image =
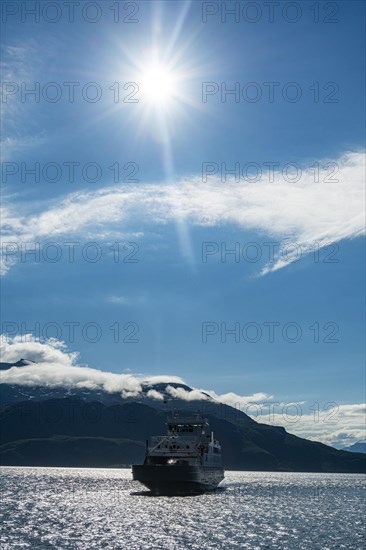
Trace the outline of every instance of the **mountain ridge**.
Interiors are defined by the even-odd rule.
[[[117,392],[109,392],[99,389],[52,387],[1,383],[1,398],[0,421],[2,426],[0,445],[0,464],[26,466],[72,466],[109,467],[115,464],[124,464],[143,461],[146,439],[153,435],[165,434],[167,414],[174,412],[185,414],[199,412],[208,418],[211,428],[222,444],[224,463],[226,469],[263,471],[366,472],[366,455],[336,449],[318,442],[310,441],[288,433],[285,428],[257,422],[242,411],[220,402],[207,394],[207,399],[172,399],[169,387],[191,393],[192,388],[181,382],[143,382],[141,395],[133,397],[124,397]],[[6,368],[16,367],[20,369],[28,363],[22,360]],[[160,393],[159,399],[154,399],[147,394],[153,389]]]
[[[341,449],[341,450],[349,452],[353,452],[364,453],[366,454],[366,442],[364,441],[360,441],[348,446]]]
[[[57,400],[29,401],[3,406],[0,412],[1,431],[0,450],[0,464],[24,466],[66,466],[107,467],[117,463],[143,462],[145,440],[151,436],[165,433],[166,412],[141,403],[126,403],[122,405],[105,405],[99,402],[87,402],[73,398],[62,398]],[[256,423],[253,419],[248,423],[245,418],[228,421],[219,417],[218,411],[216,415],[206,414],[211,428],[222,444],[225,469],[263,471],[345,472],[358,473],[366,471],[365,455],[337,450],[318,442],[309,441],[287,433],[285,428]],[[180,409],[181,414],[188,414],[193,411]],[[130,449],[124,445],[125,441],[132,442]],[[98,460],[96,460],[94,448],[98,448]],[[116,450],[116,445],[120,445],[120,456]],[[66,438],[64,446],[60,437]],[[109,440],[114,440],[113,446]]]

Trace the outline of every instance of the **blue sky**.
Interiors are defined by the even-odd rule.
[[[178,375],[195,387],[247,396],[261,392],[283,402],[358,404],[364,402],[364,249],[363,208],[365,87],[364,82],[364,5],[360,2],[338,2],[339,13],[332,15],[326,2],[319,2],[319,22],[315,22],[310,2],[296,2],[298,21],[290,23],[296,12],[283,12],[286,3],[281,3],[270,23],[265,3],[257,2],[262,14],[257,23],[248,23],[241,12],[237,23],[231,15],[222,23],[221,3],[138,2],[137,23],[115,22],[106,2],[99,2],[100,21],[84,21],[79,8],[72,23],[62,6],[60,21],[49,23],[55,13],[41,14],[39,23],[19,9],[17,15],[6,11],[2,55],[6,85],[3,89],[3,205],[5,209],[3,300],[3,329],[10,337],[33,328],[65,342],[69,350],[80,352],[79,362],[104,371]],[[113,101],[117,81],[123,99],[136,88],[123,86],[134,81],[139,87],[135,103]],[[246,342],[243,333],[250,322],[261,334],[257,342]],[[22,96],[22,88],[39,82],[41,96]],[[122,340],[136,329],[135,342],[113,342],[117,322]],[[221,174],[222,162],[230,170],[239,165],[241,180]],[[223,341],[223,327],[233,328],[236,322],[241,334]],[[90,82],[90,98],[96,90],[101,92],[100,101],[86,100],[81,91]],[[95,162],[100,173],[93,184],[93,165],[83,178],[83,167]],[[71,104],[65,82],[75,82],[75,101]],[[93,344],[93,326],[83,335],[90,323],[97,323],[101,338]],[[202,342],[203,322],[216,332]],[[40,165],[39,181],[23,170]],[[38,242],[40,258],[23,254]],[[152,66],[160,68],[154,82],[146,80]],[[202,181],[203,162],[215,173]],[[55,91],[62,90],[59,102],[46,101]],[[301,253],[297,262],[290,253],[295,243]],[[219,10],[203,23],[203,10]],[[201,99],[206,82],[215,93]],[[297,181],[291,181],[293,166],[302,171]],[[240,95],[220,96],[237,85]],[[269,182],[268,163],[274,167],[275,182]],[[96,252],[102,257],[95,263],[84,255]],[[270,342],[268,323],[276,323],[274,337]],[[260,166],[261,180],[247,181]],[[76,322],[73,339],[68,335],[69,322]],[[69,163],[76,163],[73,182],[69,176]],[[136,181],[121,181],[134,169]],[[75,261],[69,262],[70,242],[74,245]],[[275,246],[275,257],[271,263],[268,242]],[[249,261],[256,250],[262,256],[257,262]],[[257,102],[250,101],[253,92],[263,94]],[[120,1],[121,19],[129,12]],[[236,247],[239,258],[224,252]],[[111,167],[120,166],[119,182]],[[283,168],[292,163],[287,180]],[[315,181],[315,167],[319,167],[319,181]],[[168,80],[168,92],[164,91],[164,77]],[[275,95],[269,100],[270,82]],[[48,260],[61,252],[59,261]],[[302,331],[295,343],[294,331]],[[115,243],[120,243],[118,262]],[[202,250],[211,252],[204,260]],[[150,86],[158,87],[154,97]]]

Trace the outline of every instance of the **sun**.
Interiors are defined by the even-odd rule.
[[[129,83],[133,85],[135,106],[129,110],[136,123],[138,139],[148,136],[164,145],[164,163],[173,165],[171,148],[172,138],[182,131],[183,124],[189,121],[193,109],[200,109],[201,105],[196,97],[192,95],[192,85],[197,79],[201,73],[201,69],[185,56],[185,48],[178,48],[173,56],[172,50],[174,43],[172,42],[169,46],[158,49],[157,46],[129,53],[129,64],[120,66],[119,72],[126,75]]]
[[[164,106],[171,102],[178,95],[178,74],[165,65],[156,62],[148,66],[141,71],[140,85],[141,87],[141,96],[143,100],[150,104],[158,106]]]

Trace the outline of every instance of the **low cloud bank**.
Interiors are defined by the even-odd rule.
[[[244,412],[259,422],[285,427],[287,431],[304,438],[315,440],[341,448],[365,439],[364,421],[366,409],[366,404],[331,404],[317,415],[309,403],[280,403],[272,401],[274,396],[261,392],[250,395],[240,395],[233,392],[219,394],[212,390],[178,387],[171,384],[186,384],[182,378],[168,375],[150,376],[107,372],[76,364],[80,355],[76,352],[69,352],[65,344],[55,339],[50,339],[44,342],[37,341],[32,335],[11,337],[2,335],[0,344],[1,362],[14,363],[22,359],[35,362],[19,367],[14,367],[0,372],[0,383],[29,386],[37,385],[52,388],[58,387],[97,390],[101,390],[111,393],[118,393],[123,397],[147,397],[161,401],[167,398],[189,401],[214,401],[225,404]],[[159,384],[166,384],[165,394],[153,387]]]
[[[165,375],[159,376],[139,376],[132,374],[118,374],[78,365],[77,361],[79,356],[78,352],[69,352],[64,342],[54,339],[50,339],[44,342],[37,341],[32,335],[18,336],[12,338],[2,335],[0,347],[1,358],[2,362],[15,363],[21,358],[35,362],[21,367],[14,367],[1,372],[1,382],[11,384],[30,386],[37,385],[49,387],[81,388],[96,390],[103,390],[109,393],[119,393],[124,397],[137,397],[143,394],[143,386],[164,383],[185,383],[181,377]],[[180,398],[189,400],[206,398],[198,390],[194,390],[194,397],[182,390]],[[154,399],[163,399],[162,394],[155,390],[148,395]],[[168,386],[170,394],[174,394],[174,387]]]

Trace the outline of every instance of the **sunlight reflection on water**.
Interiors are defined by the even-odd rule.
[[[2,490],[1,507],[1,546],[3,550],[28,548],[35,549],[119,549],[123,550],[150,549],[275,549],[359,549],[365,546],[364,513],[365,477],[361,475],[254,472],[226,472],[226,479],[216,492],[186,497],[153,497],[137,482],[131,481],[131,470],[103,469],[34,468],[3,467],[1,471]]]

